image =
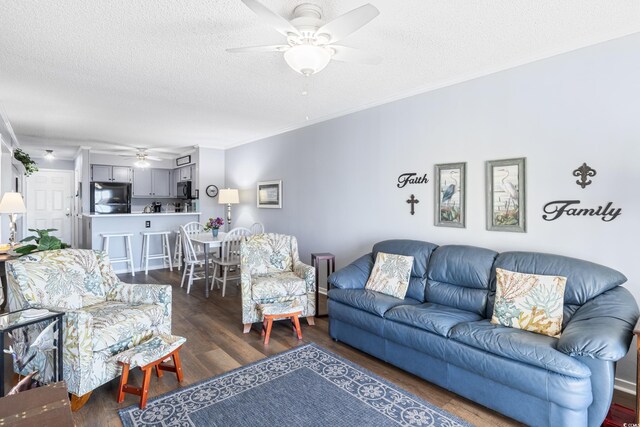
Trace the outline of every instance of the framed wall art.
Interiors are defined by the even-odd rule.
[[[257,183],[257,208],[282,208],[282,180],[275,180],[273,181],[265,181]]]
[[[434,173],[435,179],[435,225],[438,226],[465,228],[466,224],[466,163],[451,163],[447,164],[436,164]]]
[[[191,163],[191,156],[189,155],[185,155],[187,156],[183,156],[176,159],[176,166],[181,166],[186,165]]]
[[[486,211],[487,230],[496,231],[526,232],[525,181],[525,158],[517,158],[513,159],[486,161]]]

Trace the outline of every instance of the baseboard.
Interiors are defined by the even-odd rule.
[[[636,394],[636,384],[632,382],[620,379],[619,378],[615,378],[614,383],[614,388],[622,392],[633,395],[634,397]]]
[[[115,274],[125,274],[130,273],[129,269],[124,267],[122,268],[114,269]],[[148,268],[149,271],[154,270],[164,269],[168,269],[169,268],[161,265],[153,266],[150,265]],[[135,268],[135,273],[140,273],[144,274],[144,269],[141,269]],[[173,266],[174,270],[178,270],[176,266]]]

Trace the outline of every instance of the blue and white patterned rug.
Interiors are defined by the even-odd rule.
[[[224,374],[149,400],[145,409],[141,410],[135,405],[118,411],[124,426],[225,426],[329,426],[333,427],[378,426],[423,426],[446,427],[471,426],[467,422],[414,396],[364,369],[314,344],[307,344]]]

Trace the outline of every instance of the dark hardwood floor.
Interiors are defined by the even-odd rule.
[[[241,311],[241,301],[238,285],[228,284],[225,298],[221,297],[220,290],[215,289],[208,299],[204,298],[203,281],[195,281],[190,295],[179,287],[180,271],[154,270],[147,276],[138,273],[135,277],[120,275],[121,280],[131,283],[160,283],[173,285],[173,334],[187,337],[187,341],[180,353],[184,371],[184,380],[180,385],[173,374],[166,374],[160,379],[152,375],[149,398],[189,385],[305,343],[313,342],[356,363],[417,396],[462,418],[477,426],[497,427],[522,425],[512,420],[405,372],[346,345],[335,342],[328,336],[328,322],[326,317],[316,319],[316,326],[309,326],[306,321],[302,322],[303,340],[299,341],[285,321],[274,325],[269,346],[264,346],[259,330],[254,329],[248,334],[242,334]],[[73,414],[76,426],[122,426],[116,410],[138,403],[137,396],[127,395],[123,404],[116,404],[116,396],[119,379],[115,379],[94,391],[88,403],[79,411]],[[142,377],[139,368],[130,373],[130,381],[140,382]],[[299,399],[317,399],[323,396],[310,396],[300,391]],[[326,312],[323,299],[320,312]],[[622,402],[628,405],[628,399]]]

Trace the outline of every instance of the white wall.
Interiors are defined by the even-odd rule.
[[[218,204],[218,197],[212,198],[207,196],[205,191],[207,186],[211,185],[215,185],[220,189],[225,188],[225,154],[223,150],[200,147],[197,154],[198,156],[197,164],[198,172],[198,178],[197,183],[199,191],[199,208],[202,213],[201,220],[203,222],[207,221],[209,217],[221,217],[226,218],[226,213],[225,206]],[[233,216],[232,218],[233,226],[240,225],[235,223]]]
[[[470,244],[498,250],[529,250],[561,254],[597,262],[622,271],[628,278],[627,288],[640,297],[640,272],[637,240],[640,235],[640,166],[640,77],[640,35],[633,35],[425,94],[402,100],[228,150],[226,154],[226,184],[241,188],[241,205],[235,208],[236,217],[248,224],[256,220],[264,222],[267,230],[297,235],[302,259],[309,263],[311,252],[334,252],[339,269],[367,251],[378,240],[393,238],[413,238],[441,244]],[[485,160],[527,157],[527,233],[490,232],[485,230]],[[405,172],[427,173],[432,180],[434,163],[467,162],[467,229],[434,227],[434,183],[396,188],[397,176]],[[551,223],[541,219],[543,204],[559,199],[580,199],[586,208],[613,202],[623,215],[608,223],[594,217],[562,218]],[[256,209],[255,181],[283,179],[283,209]],[[593,184],[581,190],[571,172],[585,162],[597,170]],[[617,378],[635,383],[635,351],[618,364]],[[405,202],[412,192],[420,201],[412,217]]]

